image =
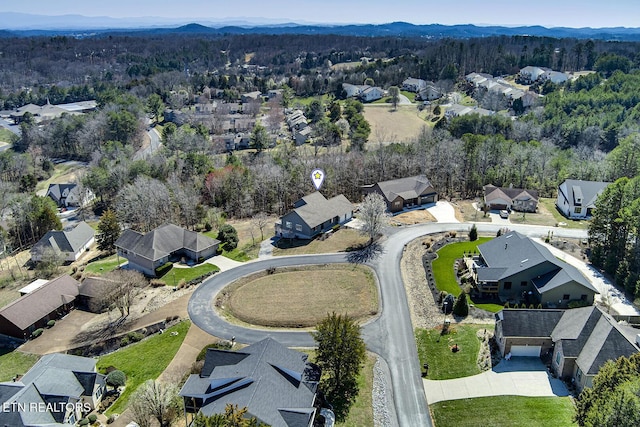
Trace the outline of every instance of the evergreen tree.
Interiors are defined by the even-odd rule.
[[[478,232],[477,228],[475,224],[473,224],[469,232],[469,240],[472,241],[476,241],[478,238]]]
[[[239,239],[235,228],[229,224],[225,224],[220,227],[217,238],[221,243],[224,247],[224,249],[230,251],[236,248],[238,244]]]
[[[466,293],[463,290],[457,298],[454,304],[453,313],[458,316],[465,317],[469,314],[469,307]]]
[[[102,216],[98,225],[98,235],[95,237],[98,244],[98,249],[111,252],[115,247],[115,243],[120,236],[121,232],[121,228],[116,216],[115,212],[109,209]]]

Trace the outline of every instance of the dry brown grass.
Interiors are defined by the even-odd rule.
[[[427,114],[427,110],[419,111],[415,105],[399,105],[397,111],[391,111],[389,105],[380,104],[382,105],[366,105],[364,108],[364,116],[371,126],[371,131],[370,144],[394,142],[401,142],[413,140],[419,135],[424,126],[428,126],[428,122],[423,119]],[[383,139],[378,142],[377,139]]]
[[[470,200],[460,200],[452,203],[455,209],[455,214],[457,219],[462,222],[491,222],[491,218],[487,215],[486,218],[482,212],[476,210],[472,204],[476,201]]]
[[[277,244],[278,247],[274,248],[273,255],[290,255],[309,254],[332,253],[345,251],[349,248],[355,247],[368,243],[368,238],[355,230],[343,228],[331,234],[324,240],[316,239],[311,241],[282,239]]]
[[[333,265],[318,267],[302,267],[279,269],[273,274],[262,272],[237,281],[224,290],[216,302],[216,306],[223,306],[226,314],[244,323],[269,327],[293,327],[298,328],[313,327],[331,312],[346,314],[359,321],[363,321],[376,314],[378,310],[377,288],[371,272],[367,267],[348,265]]]
[[[410,225],[422,223],[433,222],[437,222],[436,218],[430,213],[425,209],[423,210],[415,210],[396,215],[391,218],[391,222],[402,225]]]

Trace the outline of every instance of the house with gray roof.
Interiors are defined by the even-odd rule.
[[[476,291],[481,297],[516,303],[541,304],[549,308],[567,307],[569,302],[578,300],[590,305],[594,303],[594,295],[599,292],[577,268],[556,258],[545,246],[517,232],[509,232],[478,246],[479,255],[466,259],[467,264],[476,284]]]
[[[551,368],[559,377],[572,380],[579,391],[592,385],[593,378],[607,361],[616,359],[622,356],[628,357],[640,350],[637,343],[637,329],[620,324],[611,316],[595,306],[565,310],[530,310],[506,309],[496,314],[495,336],[503,356],[509,352],[513,356],[538,356],[551,354]]]
[[[320,192],[315,192],[303,197],[294,203],[294,209],[283,216],[275,223],[275,235],[280,237],[306,239],[311,239],[333,228],[334,226],[346,223],[353,217],[353,205],[345,196],[341,194],[330,199],[326,199]]]
[[[538,192],[534,190],[506,187],[498,187],[491,185],[486,185],[484,188],[484,199],[485,205],[491,210],[513,210],[523,212],[536,212],[538,201]]]
[[[237,351],[220,350],[211,348],[207,350],[203,367],[200,373],[190,375],[180,392],[186,413],[194,416],[199,412],[207,416],[224,412],[227,404],[237,405],[242,408],[247,407],[247,417],[255,417],[259,422],[275,427],[312,427],[316,413],[316,395],[321,372],[317,366],[307,361],[307,355],[287,348],[271,338],[266,338],[256,343]]]
[[[44,426],[73,425],[100,403],[106,387],[106,377],[96,371],[96,359],[56,353],[44,355],[24,376],[15,378],[13,382],[0,383],[0,426]]]
[[[32,248],[30,252],[32,262],[41,262],[43,254],[50,250],[60,254],[63,260],[68,262],[72,262],[80,258],[89,248],[95,242],[95,231],[86,222],[82,221],[73,228],[69,230],[58,231],[54,230],[47,232]]]
[[[45,284],[13,301],[0,309],[0,334],[26,340],[34,330],[45,327],[48,321],[61,318],[74,307],[76,298],[79,294],[79,282],[68,275],[64,275],[49,281]]]
[[[388,212],[395,213],[401,211],[406,208],[410,208],[430,203],[435,203],[437,200],[437,194],[430,182],[424,175],[415,176],[380,182],[361,187],[364,195],[375,192],[381,195],[384,199],[387,205]]]
[[[595,207],[595,203],[598,197],[610,183],[606,182],[576,180],[566,179],[558,188],[558,193],[556,203],[558,210],[566,217],[570,219],[585,219],[591,217],[592,211]]]
[[[57,183],[55,184],[50,184],[46,194],[46,196],[51,198],[60,208],[79,207],[85,206],[93,200],[95,196],[89,189],[79,187],[76,183]]]
[[[427,87],[427,83],[426,80],[409,77],[402,82],[402,90],[418,93],[423,89]]]
[[[137,270],[148,276],[152,277],[156,276],[156,269],[169,261],[185,258],[194,262],[200,262],[215,255],[219,245],[220,241],[193,231],[188,230],[173,224],[165,224],[145,234],[129,229],[125,230],[115,243],[118,255],[124,258],[129,262],[123,267]]]

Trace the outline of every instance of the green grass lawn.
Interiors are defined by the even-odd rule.
[[[505,427],[517,426],[522,427],[560,427],[577,425],[571,420],[574,414],[574,407],[569,397],[533,397],[511,396],[494,396],[469,399],[463,399],[440,402],[430,405],[436,427],[454,426],[459,427],[474,427],[478,426]]]
[[[16,350],[12,351],[6,349],[0,348],[0,382],[9,381],[17,374],[24,374],[35,364],[39,357],[37,355],[20,352]]]
[[[157,334],[138,343],[131,345],[99,358],[97,365],[98,371],[104,373],[106,369],[111,366],[123,371],[127,376],[126,389],[114,404],[107,410],[107,416],[114,413],[122,413],[125,409],[131,395],[141,384],[150,379],[156,379],[167,367],[179,349],[185,337],[190,325],[190,321],[184,321],[168,329],[162,334]],[[177,336],[170,335],[173,331],[178,332]]]
[[[477,330],[493,328],[493,325],[451,325],[448,334],[441,336],[440,331],[435,329],[427,330],[417,328],[415,334],[421,367],[425,363],[429,364],[428,379],[441,380],[465,377],[481,373],[476,362],[480,347],[480,341],[476,336]],[[455,353],[450,350],[456,343],[461,351]]]
[[[372,355],[367,353],[367,357],[359,375],[357,381],[359,388],[358,394],[345,420],[341,422],[336,422],[336,426],[343,427],[350,427],[373,426],[372,390],[373,386],[373,369],[376,358]]]
[[[172,285],[180,283],[181,280],[188,282],[205,274],[211,272],[217,272],[220,270],[217,266],[207,263],[203,263],[203,264],[196,266],[188,268],[177,268],[174,266],[168,273],[164,275],[163,279],[167,284]]]
[[[223,249],[222,255],[233,260],[241,262],[245,262],[255,258],[248,254],[247,250],[256,248],[256,246],[249,244],[242,248],[236,248],[230,251]]]
[[[96,274],[103,274],[111,271],[117,268],[119,264],[127,261],[123,257],[118,260],[118,256],[115,254],[110,256],[94,262],[87,264],[84,271]]]
[[[583,221],[572,220],[565,217],[558,211],[555,205],[556,199],[548,198],[540,198],[539,203],[543,205],[553,216],[557,224],[561,222],[567,224],[562,226],[562,228],[579,229],[588,229],[589,221],[581,220]]]
[[[4,128],[5,127],[0,127],[0,141],[9,143],[13,143],[17,141],[19,137],[9,130]]]
[[[456,296],[460,294],[461,290],[456,281],[455,273],[453,267],[455,259],[462,258],[464,252],[472,252],[477,249],[478,245],[493,239],[489,237],[480,237],[475,241],[471,241],[448,244],[437,251],[438,257],[432,263],[433,272],[436,285],[439,290],[445,291]],[[503,307],[502,305],[486,303],[484,304],[473,304],[478,308],[493,312],[500,311]]]

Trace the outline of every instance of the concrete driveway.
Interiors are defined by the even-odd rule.
[[[556,396],[568,396],[569,392],[563,383],[559,379],[551,377],[547,371],[545,366],[539,358],[527,357],[515,357],[508,361],[504,360],[491,370],[473,376],[448,380],[423,380],[427,401],[431,404],[442,401],[491,396],[506,395],[512,395],[533,397]]]

